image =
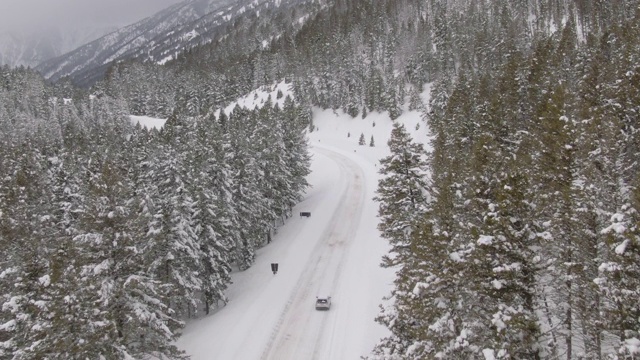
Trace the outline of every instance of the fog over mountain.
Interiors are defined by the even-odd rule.
[[[237,55],[243,51],[240,43],[246,43],[245,51],[251,51],[258,47],[264,47],[270,40],[279,37],[287,28],[300,28],[310,13],[319,10],[323,1],[313,0],[189,0],[169,7],[133,24],[120,28],[116,31],[55,58],[39,63],[35,69],[48,79],[54,81],[66,76],[70,77],[76,84],[86,86],[101,78],[114,62],[129,59],[133,59],[163,64],[175,59],[184,52],[207,43],[215,42],[244,29],[253,32],[248,41],[235,42],[234,51]]]
[[[182,0],[58,0],[54,1],[40,0],[2,0],[0,4],[0,31],[15,30],[44,26],[56,26],[73,27],[89,23],[96,24],[127,25],[152,14],[172,4],[180,2]]]
[[[0,65],[8,64],[13,67],[21,65],[33,67],[43,61],[63,54],[104,35],[148,16],[181,0],[58,0],[54,2],[43,0],[1,0],[0,5]]]

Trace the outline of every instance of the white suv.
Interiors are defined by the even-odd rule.
[[[315,306],[316,310],[329,310],[331,306],[331,298],[332,297],[329,296],[325,297],[316,297],[316,304]]]

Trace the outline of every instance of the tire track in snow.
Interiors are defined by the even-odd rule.
[[[341,217],[342,222],[349,218],[349,226],[346,234],[342,239],[340,245],[347,244],[344,250],[338,257],[338,263],[331,282],[331,293],[334,294],[341,275],[344,263],[344,259],[349,251],[350,240],[354,239],[359,226],[364,204],[364,196],[363,175],[361,169],[357,166],[358,173],[355,173],[356,167],[350,166],[350,171],[354,174],[352,188],[349,192],[355,202],[347,202],[347,213],[355,216],[349,217]],[[315,344],[314,355],[313,359],[332,359],[332,356],[321,356],[322,352],[321,346],[327,344],[334,344],[336,332],[335,330],[339,325],[335,315],[330,317],[324,317],[321,329],[323,329],[320,337]],[[337,307],[333,307],[335,311],[331,314],[341,313],[340,300],[338,297]],[[339,156],[345,161],[345,165],[356,164],[341,155]],[[327,329],[326,321],[332,321],[331,329]],[[329,333],[330,335],[328,343],[323,340]],[[329,346],[329,354],[333,348]],[[330,247],[336,244],[329,243]]]
[[[357,231],[363,211],[365,196],[363,170],[354,162],[341,154],[327,149],[315,148],[316,153],[323,155],[337,163],[341,170],[341,178],[346,177],[347,185],[343,189],[340,203],[337,207],[328,226],[314,250],[309,263],[298,279],[294,287],[262,354],[261,359],[320,359],[330,353],[338,322],[333,314],[340,305],[340,299],[333,294],[337,284],[350,243]],[[315,311],[311,292],[314,287],[323,294],[332,295],[334,304],[328,313]]]

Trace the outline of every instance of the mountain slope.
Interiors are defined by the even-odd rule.
[[[161,63],[174,59],[177,55],[195,46],[212,41],[217,36],[221,36],[233,30],[233,25],[238,18],[246,16],[259,16],[272,9],[305,1],[301,0],[194,0],[176,4],[148,18],[107,35],[58,58],[40,64],[36,69],[46,77],[54,81],[68,75],[78,84],[89,84],[101,77],[106,69],[112,62],[135,58],[139,60]]]

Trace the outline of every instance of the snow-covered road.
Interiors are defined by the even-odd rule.
[[[259,251],[255,265],[246,271],[233,274],[233,282],[228,292],[230,303],[213,314],[189,323],[177,344],[195,359],[279,359],[356,359],[369,352],[385,330],[374,322],[380,302],[392,279],[389,274],[378,267],[384,244],[375,231],[376,209],[372,201],[375,181],[371,182],[371,172],[375,173],[374,164],[338,148],[317,144],[312,149],[312,173],[308,179],[312,185],[304,199],[294,210],[294,215],[278,232],[273,242]],[[332,309],[326,312],[316,311],[314,305],[316,295],[332,295]],[[279,262],[279,272],[275,275],[269,270],[272,262]],[[301,211],[311,211],[311,217],[305,219],[296,215]]]
[[[288,305],[282,315],[274,341],[270,343],[263,356],[264,359],[341,359],[348,345],[340,342],[347,337],[342,333],[350,326],[346,322],[349,302],[341,303],[343,298],[338,290],[343,274],[345,259],[349,257],[351,246],[356,238],[363,215],[365,196],[364,180],[362,170],[355,162],[335,152],[316,147],[316,157],[325,156],[339,166],[339,181],[329,191],[338,195],[337,206],[324,230],[321,234],[304,270],[299,277],[294,291],[291,295]],[[331,311],[325,312],[313,311],[315,295],[332,295],[333,305]]]

